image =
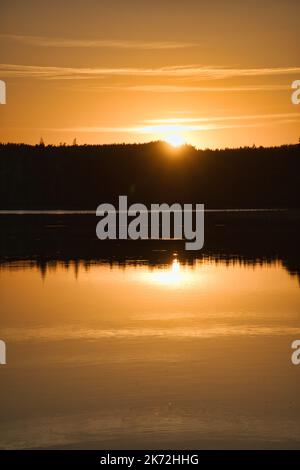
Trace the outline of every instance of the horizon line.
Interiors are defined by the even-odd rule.
[[[251,146],[249,145],[245,145],[237,147],[221,147],[211,148],[209,147],[201,148],[187,142],[184,143],[178,147],[174,147],[166,141],[162,140],[154,140],[143,142],[136,142],[128,143],[124,142],[100,143],[94,144],[84,143],[81,144],[77,143],[71,143],[69,144],[65,142],[57,144],[47,144],[43,142],[36,143],[34,144],[22,142],[0,142],[0,146],[21,146],[45,148],[75,148],[98,147],[106,147],[143,146],[158,144],[161,144],[179,153],[181,148],[182,149],[189,147],[197,151],[213,151],[241,150],[245,149],[249,150],[273,149],[285,147],[300,147],[300,137],[299,142],[293,143],[284,143],[286,144],[263,146],[265,145],[256,145],[254,142]]]

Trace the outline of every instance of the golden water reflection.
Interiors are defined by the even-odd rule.
[[[8,344],[8,365],[1,369],[1,401],[0,448],[54,447],[73,448],[184,448],[277,447],[300,447],[300,369],[290,364],[291,342],[300,337],[300,299],[298,278],[290,276],[280,262],[251,264],[232,263],[202,259],[189,266],[174,255],[169,264],[157,266],[135,263],[125,265],[107,264],[78,264],[75,269],[67,269],[60,263],[49,267],[42,278],[38,266],[12,266],[0,269],[1,309],[1,336]]]
[[[178,288],[178,287],[183,288],[188,287],[192,285],[195,279],[192,270],[186,266],[182,265],[178,259],[174,258],[170,265],[162,268],[154,269],[151,271],[144,271],[143,273],[139,273],[140,280],[147,282],[152,283],[163,286]]]

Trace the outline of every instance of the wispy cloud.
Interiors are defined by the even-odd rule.
[[[40,130],[47,131],[81,133],[124,133],[149,134],[159,136],[168,133],[179,133],[214,130],[241,128],[262,127],[277,124],[282,124],[300,121],[300,113],[280,113],[276,114],[241,115],[233,116],[222,116],[194,118],[172,119],[167,119],[147,120],[135,126],[118,126],[114,127],[100,126],[84,126],[65,128],[40,129]]]
[[[119,84],[110,86],[100,85],[91,86],[87,89],[82,89],[82,91],[126,91],[139,92],[162,93],[195,93],[210,92],[215,93],[232,92],[271,91],[269,92],[291,90],[291,85],[275,85],[271,84],[259,85],[225,86],[201,86],[167,85],[139,85],[135,86],[117,85]]]
[[[178,133],[183,134],[187,132],[207,131],[214,130],[231,129],[244,128],[263,127],[277,124],[284,124],[300,121],[300,113],[283,113],[281,114],[242,115],[234,116],[223,116],[195,118],[156,120],[145,121],[146,125],[136,129],[135,132],[143,134],[163,135],[167,133]]]
[[[160,327],[154,328],[147,327],[141,328],[117,328],[106,329],[80,328],[76,325],[72,325],[72,328],[62,327],[44,327],[12,328],[7,328],[2,332],[3,336],[13,342],[26,341],[37,342],[46,341],[50,342],[79,339],[84,340],[107,339],[160,337],[167,338],[209,338],[222,336],[246,336],[253,335],[261,336],[300,335],[300,327],[279,326],[251,325],[244,324],[229,328],[221,325],[209,326],[205,328],[183,327],[174,327],[164,328]]]
[[[230,68],[214,67],[190,65],[191,66],[172,66],[156,68],[132,68],[128,67],[112,68],[82,68],[66,67],[44,66],[9,64],[0,64],[0,71],[3,78],[8,77],[62,79],[77,79],[92,78],[114,76],[139,77],[163,77],[205,79],[209,80],[220,79],[224,79],[236,77],[259,77],[270,76],[291,75],[300,74],[300,67],[253,68]]]
[[[121,39],[82,39],[62,38],[39,36],[5,34],[1,34],[0,38],[6,39],[20,43],[33,46],[44,47],[69,48],[104,48],[127,49],[155,50],[174,49],[179,49],[196,46],[198,44],[192,43],[169,41],[138,41]]]
[[[210,117],[176,118],[157,119],[147,120],[143,121],[147,124],[180,124],[202,122],[208,122],[229,121],[260,120],[273,119],[300,118],[300,113],[274,113],[270,114],[265,114],[243,115],[215,116]]]

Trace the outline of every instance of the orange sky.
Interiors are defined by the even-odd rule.
[[[7,105],[0,105],[0,141],[37,143],[42,135],[46,143],[72,142],[75,137],[79,143],[141,142],[175,137],[202,148],[248,145],[273,145],[297,142],[300,135],[300,107],[291,103],[291,83],[300,77],[300,58],[299,29],[300,3],[296,0],[269,0],[263,1],[222,0],[148,1],[126,0],[20,1],[2,0],[0,6],[1,29],[0,40],[0,79],[5,80],[7,87]]]

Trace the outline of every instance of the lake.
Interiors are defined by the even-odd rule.
[[[0,447],[5,449],[24,448],[107,449],[145,448],[149,449],[300,448],[300,368],[291,363],[291,342],[300,338],[299,248],[293,224],[283,228],[275,223],[270,237],[270,221],[246,228],[220,220],[208,225],[205,249],[197,254],[185,252],[177,242],[102,244],[94,239],[94,218],[90,223],[66,221],[65,215],[57,214],[49,219],[32,215],[30,221],[14,217],[3,221],[0,242],[1,337],[7,344],[7,365],[0,366],[1,402]]]

